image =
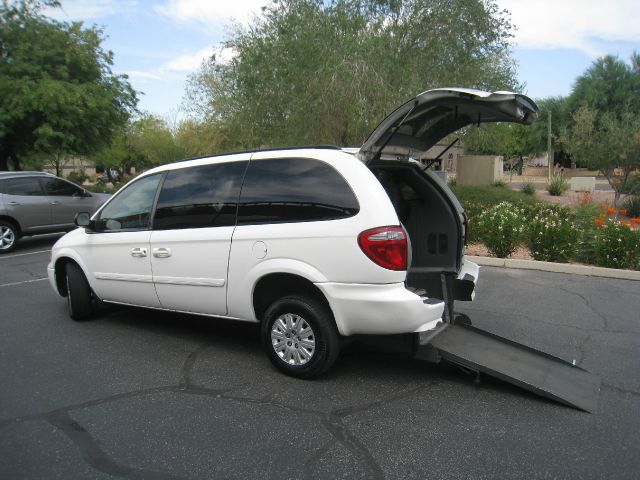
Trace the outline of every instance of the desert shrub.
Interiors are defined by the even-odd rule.
[[[114,193],[117,189],[113,187],[107,186],[106,184],[96,183],[96,184],[85,185],[86,190],[96,193]]]
[[[79,170],[75,170],[71,172],[70,172],[67,177],[68,180],[79,185],[81,185],[89,178],[83,171]]]
[[[640,231],[613,219],[608,219],[596,229],[594,237],[595,255],[595,262],[597,265],[611,268],[617,268],[636,269],[640,268]]]
[[[532,182],[528,181],[521,184],[520,191],[523,193],[531,196],[535,194],[535,186]]]
[[[623,209],[627,211],[627,215],[634,217],[640,217],[640,195],[635,195],[627,198],[623,203]]]
[[[547,190],[551,196],[560,196],[569,189],[569,185],[567,181],[562,175],[554,175],[547,185]]]
[[[620,188],[621,193],[637,195],[640,195],[640,174],[636,173],[631,173],[628,178],[625,186]]]
[[[532,256],[535,260],[557,262],[568,262],[573,256],[578,245],[579,233],[572,221],[570,219],[568,213],[561,209],[553,208],[546,208],[534,216],[527,224],[527,228],[528,240]]]
[[[522,239],[524,228],[524,211],[513,204],[508,202],[502,202],[484,211],[479,215],[476,225],[477,235],[479,239],[487,248],[492,255],[501,258],[505,258],[513,253]]]

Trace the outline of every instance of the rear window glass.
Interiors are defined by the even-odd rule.
[[[16,178],[0,180],[0,193],[9,195],[26,196],[43,196],[44,194],[39,181],[37,177],[33,177],[29,178]]]
[[[247,224],[314,221],[344,218],[358,214],[359,205],[351,189],[342,176],[331,166],[321,161],[303,158],[287,158],[282,159],[252,160],[247,171],[242,191],[238,213],[238,224]]]
[[[194,167],[171,171],[167,175],[161,190],[154,219],[154,229],[169,229],[214,227],[235,225],[237,205],[243,175],[246,168],[247,162],[232,162]]]

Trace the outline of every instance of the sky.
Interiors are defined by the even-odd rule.
[[[127,74],[133,87],[140,92],[139,110],[162,116],[171,123],[183,117],[182,103],[187,77],[197,70],[203,59],[218,49],[235,24],[247,24],[267,1],[263,0],[61,0],[62,8],[46,11],[48,15],[59,20],[83,22],[103,28],[107,38],[103,47],[114,52],[114,72]],[[595,59],[602,55],[613,54],[627,61],[633,50],[640,51],[640,0],[496,0],[499,7],[508,10],[516,29],[513,41],[513,55],[518,64],[518,80],[526,86],[524,92],[535,99],[569,94],[575,79],[585,71]]]

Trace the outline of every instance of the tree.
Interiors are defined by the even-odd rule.
[[[132,122],[127,130],[127,143],[131,149],[139,154],[147,164],[156,165],[160,165],[176,161],[182,159],[184,156],[182,149],[177,145],[172,131],[164,120],[156,116],[150,115],[146,115]]]
[[[536,102],[540,110],[540,114],[537,120],[528,128],[530,140],[531,153],[541,154],[547,151],[548,121],[548,113],[551,112],[552,140],[552,146],[555,151],[559,151],[564,150],[560,139],[566,136],[566,132],[571,122],[571,115],[568,108],[568,98],[559,96],[541,99]]]
[[[569,98],[569,108],[573,111],[572,124],[565,135],[564,144],[575,159],[584,162],[591,168],[599,170],[606,178],[615,192],[615,203],[618,204],[622,192],[628,189],[630,174],[640,166],[640,55],[634,53],[629,64],[613,56],[607,56],[597,59],[576,82],[574,89]]]
[[[569,100],[568,110],[576,113],[580,107],[586,106],[596,113],[597,117],[607,112],[615,114],[619,116],[628,111],[640,111],[640,57],[639,53],[634,53],[629,64],[615,56],[609,55],[596,59],[583,75],[577,78]]]
[[[329,0],[279,0],[264,8],[261,17],[246,29],[237,28],[225,44],[236,55],[226,64],[213,55],[190,80],[187,95],[189,107],[195,114],[216,126],[220,149],[327,143],[342,145],[359,145],[382,117],[400,103],[426,89],[446,85],[456,85],[492,89],[516,88],[515,71],[509,48],[512,28],[507,13],[499,10],[493,0]]]
[[[611,112],[607,112],[599,116],[595,110],[583,106],[573,115],[574,125],[566,142],[571,153],[585,162],[591,168],[598,170],[604,175],[615,192],[614,204],[618,205],[621,193],[627,190],[630,174],[636,169],[640,168],[640,113],[628,111],[618,115]],[[617,169],[622,175],[615,175]]]
[[[96,27],[86,28],[79,22],[70,23],[54,21],[43,16],[40,11],[44,5],[57,6],[57,1],[18,0],[14,2],[4,0],[0,9],[0,170],[8,170],[10,160],[16,170],[21,169],[21,160],[33,154],[59,156],[89,154],[108,144],[116,133],[126,122],[137,103],[136,95],[125,76],[112,74],[113,53],[102,48],[103,32]]]

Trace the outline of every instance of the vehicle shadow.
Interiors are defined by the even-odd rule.
[[[177,338],[199,345],[209,346],[208,350],[201,353],[204,357],[203,361],[211,366],[230,363],[254,373],[256,379],[266,376],[284,384],[298,383],[299,388],[308,388],[308,381],[295,380],[281,374],[272,367],[263,351],[258,324],[202,316],[109,305],[100,308],[99,317],[94,320],[124,327],[148,331],[154,334]],[[561,406],[503,381],[483,375],[478,378],[475,374],[448,363],[433,364],[416,359],[406,353],[393,353],[365,342],[354,341],[345,346],[333,367],[325,374],[310,382],[331,385],[347,385],[351,384],[368,385],[374,389],[383,384],[422,386],[466,391],[466,395],[472,397],[484,390],[493,395],[515,396],[520,401],[524,399]]]

